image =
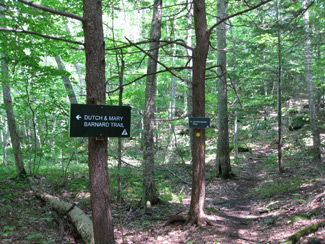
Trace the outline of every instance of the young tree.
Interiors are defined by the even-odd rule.
[[[1,54],[1,70],[3,78],[2,81],[2,87],[4,103],[6,110],[7,119],[9,131],[10,136],[13,148],[14,155],[17,174],[19,177],[23,176],[27,175],[26,174],[22,153],[20,143],[20,139],[16,124],[16,120],[14,114],[11,95],[10,92],[8,68],[7,64],[5,62],[5,54]]]
[[[2,85],[3,97],[6,113],[9,132],[13,148],[14,155],[17,174],[19,176],[25,176],[26,174],[20,143],[20,139],[16,124],[13,108],[11,95],[10,90],[10,83],[8,66],[5,60],[7,54],[1,53],[1,65],[2,81]],[[0,11],[4,10],[4,6],[0,5]],[[0,19],[4,18],[0,12]],[[5,156],[5,151],[4,154]]]
[[[217,42],[218,52],[217,56],[218,76],[218,134],[217,153],[217,157],[216,164],[217,162],[218,175],[224,178],[229,178],[231,174],[230,155],[229,148],[228,119],[227,96],[227,74],[226,68],[227,64],[226,55],[227,55],[226,48],[227,48],[226,41],[226,28],[227,30],[226,21],[220,23],[217,27]],[[226,17],[227,11],[227,5],[225,0],[217,0],[217,15],[218,21],[222,20]]]
[[[6,168],[7,165],[7,145],[8,133],[7,124],[4,118],[4,121],[2,121],[3,117],[1,114],[0,119],[0,123],[3,124],[3,127],[1,131],[0,142],[2,145],[3,158],[3,162]]]
[[[318,112],[317,105],[317,90],[315,89],[313,81],[312,66],[311,44],[310,35],[309,21],[308,0],[302,0],[302,5],[305,10],[303,17],[304,34],[305,34],[304,42],[305,64],[305,77],[309,94],[309,105],[310,121],[312,128],[313,143],[314,153],[314,157],[316,162],[321,162],[321,148],[320,133],[317,124],[317,117]]]
[[[78,103],[72,84],[70,78],[66,76],[64,76],[63,79],[64,85],[68,95],[70,103],[73,104],[78,104]],[[57,56],[59,57],[55,57],[56,62],[59,69],[65,71],[66,69],[62,60],[61,57]]]
[[[277,32],[277,37],[278,57],[278,164],[279,172],[284,172],[283,164],[282,151],[282,140],[283,142],[282,135],[282,91],[281,87],[282,85],[281,81],[282,75],[282,62],[281,33],[280,29],[278,29]],[[280,19],[280,0],[276,0],[276,12],[277,20],[279,23]]]
[[[158,193],[155,186],[154,167],[154,119],[155,105],[156,83],[157,62],[158,58],[161,33],[162,4],[162,0],[155,0],[153,11],[152,24],[150,38],[151,41],[150,46],[150,57],[148,58],[147,71],[148,76],[146,81],[145,98],[144,126],[145,131],[144,138],[143,163],[143,181],[142,206],[148,203],[153,205],[159,203]]]
[[[192,101],[193,111],[193,117],[205,117],[205,77],[206,63],[209,47],[209,34],[207,26],[205,2],[204,0],[196,0],[194,3],[194,19],[196,43],[193,53],[193,81],[192,85],[193,91]],[[188,222],[192,224],[205,225],[207,221],[204,211],[205,193],[205,129],[194,128],[192,138],[193,142],[192,155],[193,170],[192,175],[192,188],[190,209],[188,215]]]

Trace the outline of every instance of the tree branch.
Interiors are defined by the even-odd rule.
[[[154,119],[154,121],[159,122],[168,122],[180,120],[188,117],[192,115],[191,114],[187,114],[176,118],[170,119]]]
[[[67,17],[78,20],[82,22],[85,20],[81,17],[73,14],[60,11],[55,10],[38,4],[30,1],[24,0],[17,0],[20,2],[24,4],[26,4],[32,7],[40,9],[44,11],[52,13],[58,15],[62,16]]]
[[[169,70],[165,69],[166,70],[160,70],[154,73],[146,74],[144,74],[139,77],[128,83],[123,85],[123,87],[130,85],[141,79],[150,75],[152,75],[166,72],[170,70],[177,70],[179,71],[185,69],[192,69],[192,67],[172,67],[174,68],[169,68]],[[113,93],[119,90],[121,88],[119,87],[115,89],[107,92],[107,94]],[[111,77],[107,82],[112,79]],[[116,76],[112,78],[117,78],[117,76]]]
[[[123,42],[119,41],[120,42],[125,45],[117,47],[114,46],[113,48],[108,48],[104,49],[107,51],[111,51],[117,49],[122,49],[130,47],[137,45],[150,43],[155,41],[149,40],[145,40],[147,41],[143,41],[135,43],[131,43],[127,44]],[[161,43],[165,43],[166,44],[159,46],[161,47],[165,45],[174,44],[179,45],[187,49],[189,49],[193,51],[193,48],[185,44],[184,41],[180,39],[177,39],[172,41],[166,40],[162,40],[158,41]],[[110,40],[114,42],[115,41],[116,43],[116,40],[112,40],[111,38],[104,38]]]
[[[227,18],[222,19],[212,26],[208,31],[209,35],[211,33],[213,29],[217,27],[217,26],[223,22],[236,16],[241,15],[245,13],[253,10],[258,8],[263,5],[269,2],[274,1],[272,0],[265,0],[267,1],[262,2],[264,1],[261,2],[257,5],[250,8],[234,14],[226,17]]]
[[[245,111],[245,110],[242,104],[238,93],[235,85],[234,84],[234,83],[227,69],[224,65],[216,65],[212,66],[206,69],[207,70],[209,70],[213,68],[220,68],[225,71],[221,76],[228,75],[229,78],[233,89],[238,99],[240,105],[243,111]]]
[[[191,83],[190,81],[174,73],[172,70],[162,63],[154,58],[151,54],[147,52],[143,49],[138,46],[130,41],[128,38],[126,38],[129,42],[131,44],[137,48],[145,54],[154,60],[162,66],[170,73],[181,80],[189,84]]]
[[[8,29],[0,28],[0,32],[12,32],[16,33],[29,34],[38,36],[49,39],[55,40],[62,41],[74,44],[81,45],[85,45],[81,42],[79,42],[66,39],[50,36],[45,35],[35,32],[28,31],[22,30],[18,30]]]

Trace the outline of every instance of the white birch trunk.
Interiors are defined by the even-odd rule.
[[[320,162],[321,160],[320,135],[317,124],[317,92],[315,88],[313,83],[312,66],[311,42],[310,38],[309,17],[308,8],[303,15],[303,21],[305,36],[304,46],[305,58],[305,77],[309,93],[309,98],[310,120],[312,128],[313,144],[315,161]],[[306,9],[308,4],[308,0],[302,0],[302,6]]]

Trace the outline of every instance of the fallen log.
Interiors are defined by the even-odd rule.
[[[40,192],[35,186],[34,181],[30,178],[28,178],[30,183],[31,187],[35,193],[35,196],[39,198],[47,203],[56,211],[61,215],[67,215],[71,221],[82,238],[85,244],[94,244],[93,226],[92,221],[80,208],[73,204],[63,201],[59,200],[58,198],[48,194]]]
[[[323,221],[318,223],[307,227],[299,231],[293,235],[288,238],[283,242],[280,244],[293,244],[298,242],[300,238],[309,234],[317,231],[318,229],[319,228],[325,226],[325,221]]]

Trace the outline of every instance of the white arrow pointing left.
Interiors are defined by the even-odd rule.
[[[82,117],[78,114],[76,117],[77,120],[80,120]]]

